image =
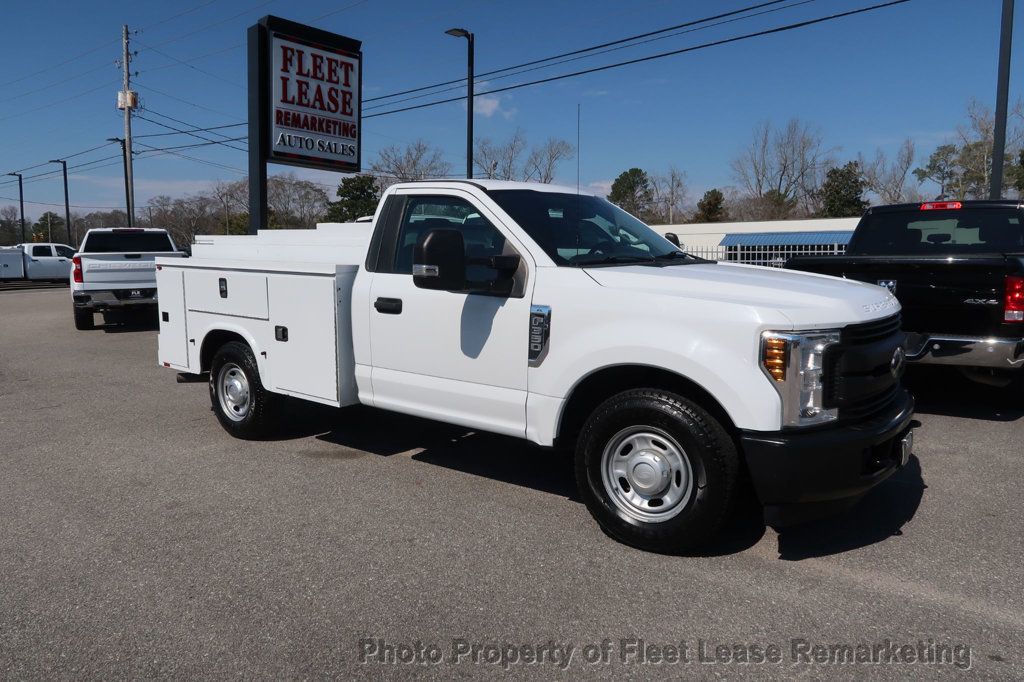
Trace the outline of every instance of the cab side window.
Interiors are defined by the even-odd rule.
[[[74,250],[66,246],[58,245],[54,247],[59,257],[72,258],[75,252]]]
[[[35,245],[32,247],[31,256],[34,257],[50,257],[53,255],[50,245]]]
[[[503,235],[468,202],[460,198],[444,196],[427,197],[408,197],[399,229],[393,271],[398,274],[411,274],[415,246],[421,235],[431,229],[440,228],[458,229],[463,235],[467,260],[466,279],[471,282],[483,282],[495,280],[498,272],[479,261],[505,253],[506,241]]]

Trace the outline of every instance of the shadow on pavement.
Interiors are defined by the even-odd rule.
[[[923,481],[920,461],[913,455],[908,464],[866,495],[856,506],[841,515],[805,524],[780,529],[778,537],[779,559],[792,561],[837,554],[880,542],[902,534],[902,527],[914,517],[927,487]]]
[[[102,314],[103,324],[96,327],[107,333],[120,333],[154,331],[159,331],[159,321],[154,310],[145,310],[147,311],[131,312],[114,311]]]
[[[336,409],[289,399],[283,411],[286,416],[285,427],[275,439],[284,440],[313,436],[319,440],[341,446],[336,456],[319,454],[310,456],[343,460],[352,457],[352,449],[385,457],[409,453],[412,459],[444,468],[537,490],[580,502],[576,490],[572,457],[564,452],[543,449],[516,438],[477,432],[424,419],[361,406]],[[871,492],[851,510],[839,516],[780,530],[778,540],[780,560],[795,560],[837,554],[882,541],[901,534],[901,528],[914,517],[925,489],[918,457],[911,457],[909,464]],[[697,551],[681,553],[690,556],[722,556],[741,552],[757,544],[767,532],[761,509],[748,483],[742,487],[740,508],[716,540]]]
[[[1015,421],[1024,417],[1024,389],[1020,385],[1003,387],[988,385],[969,380],[953,367],[914,367],[906,374],[905,383],[916,398],[916,413],[1005,422]]]
[[[0,293],[9,292],[28,291],[32,291],[54,289],[65,289],[69,288],[69,282],[65,280],[55,282],[47,281],[19,280],[8,280],[4,281],[0,281]]]

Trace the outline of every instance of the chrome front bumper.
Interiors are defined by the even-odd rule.
[[[1004,338],[992,337],[986,338],[950,335],[936,335],[908,333],[906,342],[907,360],[916,363],[1009,369],[1024,368],[1024,340],[1015,338]]]

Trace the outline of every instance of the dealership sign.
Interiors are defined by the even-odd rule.
[[[311,168],[356,173],[361,171],[361,131],[362,57],[360,41],[276,17],[266,16],[248,29],[249,168],[250,234],[267,226],[267,163],[279,163]]]
[[[271,138],[270,159],[341,170],[359,171],[359,127],[361,60],[359,52],[327,45],[272,31],[270,36]]]

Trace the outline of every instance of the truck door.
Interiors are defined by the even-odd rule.
[[[383,230],[388,231],[370,286],[370,327],[371,381],[375,406],[522,437],[525,433],[530,293],[517,297],[417,289],[412,279],[413,251],[420,234],[434,227],[450,227],[462,230],[468,258],[515,253],[526,259],[527,251],[499,229],[497,220],[456,190],[438,190],[427,196],[406,194],[398,203]],[[466,278],[479,282],[490,276],[485,266],[469,265]]]
[[[57,276],[65,279],[69,279],[72,263],[72,259],[76,251],[68,246],[56,243],[53,247],[57,258]]]
[[[32,280],[55,279],[60,278],[60,265],[59,260],[54,254],[52,246],[48,244],[32,244],[25,247],[28,251],[27,278]]]

